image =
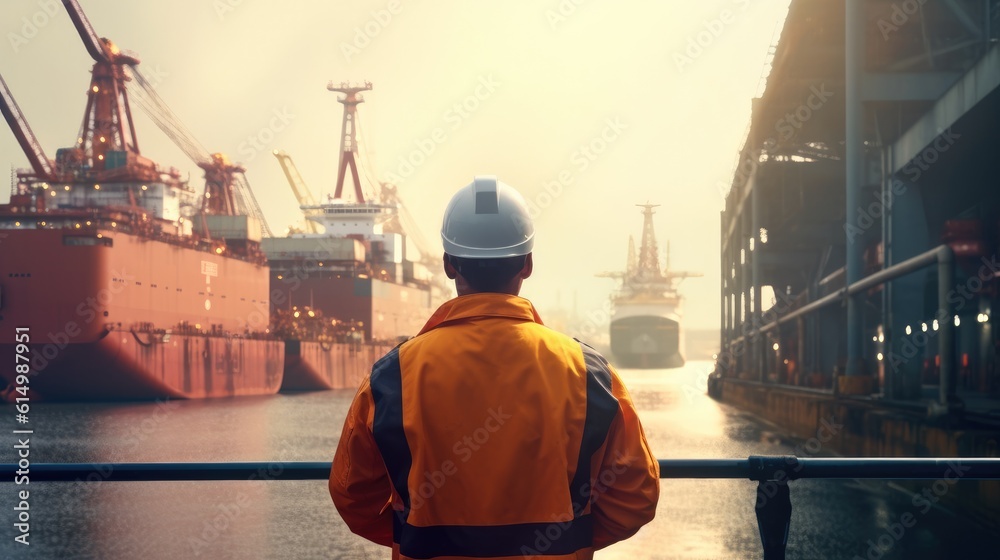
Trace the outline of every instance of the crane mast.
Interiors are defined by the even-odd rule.
[[[78,137],[77,151],[64,151],[64,156],[97,172],[112,171],[116,178],[143,180],[154,180],[159,173],[152,162],[139,157],[140,151],[125,84],[129,79],[124,69],[126,65],[133,66],[139,64],[139,59],[133,54],[122,51],[110,40],[98,36],[76,0],[63,0],[63,4],[94,63],[86,108]],[[116,152],[122,152],[125,160],[121,162]]]
[[[345,177],[347,168],[351,169],[355,195],[358,203],[366,202],[361,186],[356,158],[357,150],[357,142],[356,109],[358,104],[365,102],[359,92],[373,89],[371,82],[367,82],[362,86],[351,86],[345,82],[336,86],[331,81],[326,89],[330,91],[343,93],[344,97],[339,97],[338,101],[345,106],[343,117],[341,134],[342,144],[338,168],[338,175],[334,198],[339,200],[342,196]]]
[[[95,62],[84,121],[78,141],[81,152],[65,154],[98,170],[115,169],[115,174],[147,180],[159,174],[152,162],[141,157],[129,102],[129,92],[158,127],[195,163],[205,172],[205,187],[200,206],[201,213],[207,215],[250,215],[255,217],[269,236],[271,232],[245,177],[245,168],[232,162],[223,154],[209,152],[188,130],[159,96],[152,85],[139,70],[139,60],[135,55],[123,53],[108,39],[98,37],[91,24],[76,0],[63,0],[64,5],[86,48]],[[109,166],[108,157],[117,151],[125,153],[126,160]]]

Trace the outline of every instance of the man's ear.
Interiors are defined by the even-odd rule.
[[[519,274],[522,279],[526,279],[531,276],[533,269],[533,265],[532,252],[526,255],[524,264]]]
[[[444,252],[443,257],[443,263],[446,276],[450,279],[454,280],[457,276],[457,271],[452,264],[448,254]]]

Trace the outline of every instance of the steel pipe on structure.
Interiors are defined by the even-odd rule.
[[[951,296],[954,285],[953,251],[947,245],[943,245],[938,248],[938,290],[939,356],[940,360],[939,381],[939,408],[930,410],[930,414],[947,414],[952,406],[958,404],[955,391],[954,367],[955,363],[955,351],[954,340],[955,326],[953,320],[955,314]]]
[[[778,328],[780,322],[786,322],[806,315],[828,305],[846,298],[850,301],[852,297],[869,289],[936,263],[938,267],[938,309],[935,316],[938,322],[938,350],[940,362],[939,402],[928,411],[933,415],[947,414],[954,406],[962,406],[957,397],[954,375],[955,361],[954,339],[955,335],[954,317],[955,313],[953,304],[950,300],[954,286],[953,250],[947,245],[942,245],[890,267],[886,268],[810,303],[760,327],[759,332],[767,332]]]
[[[910,258],[902,262],[874,273],[860,280],[849,286],[850,293],[854,294],[862,292],[899,277],[916,271],[936,263],[940,263],[945,251],[949,252],[945,259],[951,262],[950,249],[947,245],[942,245]]]
[[[766,332],[777,328],[779,322],[785,322],[808,314],[821,308],[902,276],[906,275],[936,263],[939,265],[939,281],[946,274],[947,288],[941,293],[939,285],[939,299],[943,298],[944,304],[939,300],[939,314],[941,309],[946,309],[948,295],[952,287],[953,281],[947,278],[953,278],[952,263],[953,258],[951,249],[946,245],[942,245],[873,274],[788,313],[760,328],[760,332]],[[943,272],[940,267],[946,267],[949,271]]]
[[[756,327],[752,320],[752,273],[750,264],[749,231],[751,224],[751,218],[748,214],[746,205],[750,203],[750,197],[743,197],[743,207],[741,211],[740,231],[738,240],[741,258],[740,265],[742,280],[741,284],[742,300],[742,317],[743,321],[742,332],[755,333],[750,336],[750,340],[746,350],[743,355],[744,372],[751,372],[758,366],[757,357],[757,339],[755,331]],[[743,187],[747,189],[750,181]]]
[[[750,228],[747,244],[747,259],[749,263],[751,272],[751,288],[749,296],[751,303],[751,313],[748,317],[755,330],[759,328],[761,317],[761,277],[760,264],[757,254],[761,249],[759,240],[761,225],[761,189],[758,181],[747,181],[752,189],[749,198],[751,206],[750,211]],[[767,380],[767,354],[766,341],[756,333],[754,344],[754,366],[758,369],[761,381]],[[754,173],[760,172],[755,164]]]
[[[721,353],[725,352],[728,347],[729,333],[728,315],[729,299],[729,282],[730,278],[727,273],[726,268],[728,253],[728,242],[726,236],[726,212],[722,210],[720,218],[720,241],[722,245],[722,251],[720,251],[720,290],[721,294],[720,317],[720,341],[719,348]]]
[[[725,273],[729,275],[730,283],[730,323],[731,327],[729,343],[727,347],[727,351],[731,350],[732,346],[739,337],[741,325],[739,321],[739,308],[740,302],[737,291],[738,283],[736,275],[736,252],[733,246],[733,240],[731,235],[728,250],[728,267]],[[735,355],[731,361],[734,371],[740,369],[736,366]]]
[[[846,0],[845,27],[845,162],[846,220],[852,220],[861,204],[863,181],[864,139],[861,81],[864,68],[865,42],[865,2],[861,0]],[[862,331],[863,327],[863,307],[856,297],[847,300],[847,352],[846,375],[859,375],[863,373]],[[851,233],[846,233],[846,285],[850,286],[861,279],[863,272],[863,258],[864,244],[863,239],[853,239]]]
[[[798,342],[796,356],[796,366],[793,372],[791,383],[799,384],[799,379],[803,379],[805,374],[806,364],[806,349],[807,345],[806,341],[807,331],[804,318],[800,317],[796,321],[795,327],[796,331],[795,337]]]
[[[932,414],[947,413],[950,407],[956,404],[954,372],[955,359],[954,338],[955,329],[953,318],[955,314],[951,296],[954,285],[953,250],[947,245],[943,245],[875,273],[848,287],[849,296],[869,289],[903,275],[919,270],[936,262],[938,266],[938,308],[935,317],[938,321],[938,351],[940,362],[939,395],[938,407],[931,410]]]

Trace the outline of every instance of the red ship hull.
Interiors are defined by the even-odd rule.
[[[281,390],[300,391],[340,389],[345,388],[356,388],[364,377],[370,373],[372,365],[393,347],[388,344],[321,343],[323,342],[290,340],[286,342],[284,379]]]
[[[40,344],[36,363],[44,363],[45,367],[30,377],[29,386],[34,397],[49,401],[64,400],[130,400],[164,398],[202,398],[270,394],[277,392],[281,386],[283,349],[282,342],[196,335],[171,335],[162,339],[143,333],[112,331],[98,341],[90,343],[70,343],[60,349],[58,345]],[[14,345],[3,343],[0,347],[0,359],[14,363]]]
[[[14,385],[14,329],[29,328],[31,365],[30,390],[46,400],[110,400],[164,398],[199,398],[277,393],[281,385],[285,343],[260,336],[268,323],[268,267],[240,258],[224,256],[200,246],[155,239],[106,227],[7,229],[0,245],[0,359],[12,366],[0,369],[0,378]]]
[[[431,313],[429,289],[355,275],[349,272],[326,269],[306,269],[301,263],[281,261],[282,255],[271,255],[271,296],[276,308],[315,310],[323,317],[322,321],[334,320],[341,325],[356,325],[357,332],[340,333],[342,342],[325,343],[293,331],[287,336],[306,338],[291,338],[287,340],[283,389],[293,391],[356,388],[362,378],[370,373],[372,365],[397,343],[417,334]]]
[[[429,290],[376,279],[351,277],[351,275],[325,271],[310,271],[294,278],[291,273],[282,270],[283,263],[275,262],[274,257],[269,257],[271,269],[271,294],[276,307],[308,307],[321,311],[326,317],[335,318],[343,322],[357,321],[364,340],[387,341],[398,341],[417,334],[433,311]],[[284,279],[278,280],[283,271],[285,275]]]

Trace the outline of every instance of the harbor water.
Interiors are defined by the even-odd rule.
[[[86,482],[60,483],[0,484],[3,527],[0,558],[160,559],[175,558],[389,558],[389,551],[353,535],[342,523],[328,495],[325,481],[279,481],[280,467],[276,463],[248,480],[217,482],[113,482],[96,466]],[[143,403],[39,403],[31,409],[31,462],[244,461],[331,461],[354,390],[337,390],[258,397]],[[959,514],[934,505],[924,508],[907,489],[884,481],[831,481],[805,480],[792,483],[793,512],[788,558],[994,558],[998,537]],[[652,449],[659,458],[716,458],[768,454],[827,455],[821,443],[788,441],[775,428],[705,396],[704,379],[711,363],[693,362],[674,370],[623,370],[621,374],[637,406]],[[755,483],[739,480],[663,480],[656,519],[632,538],[597,553],[598,559],[761,558],[753,505]],[[30,546],[14,542],[16,492],[30,490]],[[8,429],[0,461],[15,462],[14,409],[7,405]],[[899,524],[905,513],[916,521],[907,528]],[[525,476],[531,476],[530,458],[523,458]]]

